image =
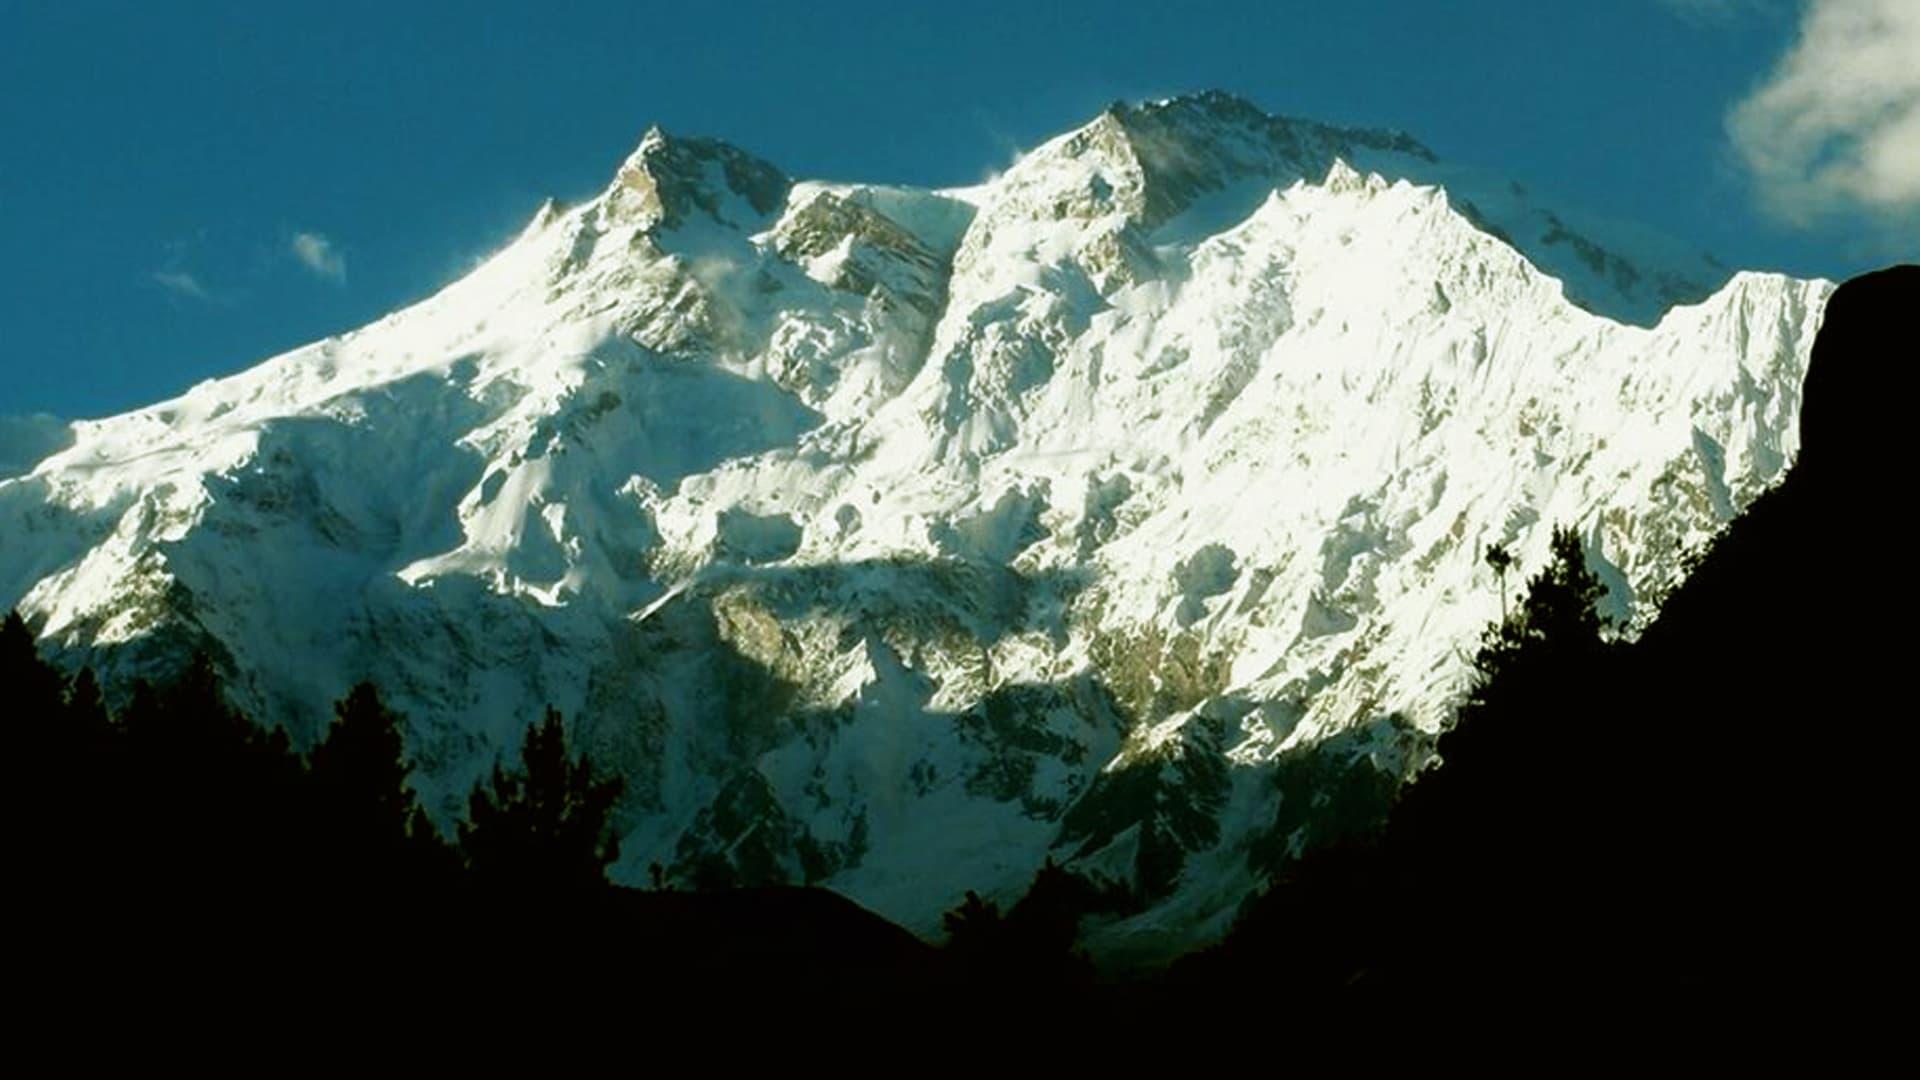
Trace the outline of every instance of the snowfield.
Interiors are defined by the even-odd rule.
[[[1552,525],[1576,525],[1625,625],[1643,624],[1697,547],[1780,477],[1796,455],[1800,386],[1829,283],[1719,270],[1712,261],[1535,205],[1525,189],[1447,165],[1408,137],[1271,117],[1234,98],[1211,94],[1110,110],[1032,151],[990,184],[952,191],[801,181],[727,144],[651,131],[598,199],[541,209],[516,240],[465,278],[403,311],[126,415],[34,432],[47,458],[0,472],[0,605],[17,604],[56,655],[122,682],[211,649],[244,706],[308,739],[352,682],[372,677],[407,716],[423,795],[444,817],[548,702],[565,711],[577,740],[628,780],[618,878],[641,885],[656,861],[681,883],[811,881],[928,935],[966,889],[1011,901],[1048,856],[1129,894],[1128,912],[1089,927],[1098,953],[1145,957],[1216,936],[1267,871],[1391,791],[1448,717],[1501,596],[1481,553],[1503,543],[1519,556],[1510,590],[1542,562]]]

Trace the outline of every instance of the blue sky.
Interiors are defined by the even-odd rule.
[[[1274,112],[1407,129],[1446,157],[1492,168],[1593,212],[1642,221],[1707,249],[1731,265],[1840,277],[1891,260],[1919,224],[1895,155],[1849,133],[1850,116],[1821,97],[1828,72],[1806,35],[1823,6],[1863,10],[1904,0],[1640,0],[1576,3],[1509,0],[1294,2],[859,4],[736,1],[725,5],[621,3],[120,3],[0,1],[0,414],[98,415],[145,403],[320,336],[350,328],[434,290],[518,230],[544,196],[579,197],[598,190],[647,125],[726,138],[799,175],[930,184],[974,183],[1038,140],[1087,120],[1106,102],[1216,87],[1244,95]],[[1839,143],[1783,146],[1811,114],[1862,148],[1859,170],[1818,172]],[[1913,77],[1896,53],[1882,75],[1900,108]]]

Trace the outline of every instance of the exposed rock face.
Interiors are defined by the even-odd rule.
[[[710,139],[670,138],[658,126],[649,129],[638,148],[617,171],[615,185],[604,200],[611,213],[644,227],[679,228],[695,214],[703,214],[721,225],[739,226],[778,209],[791,183],[777,168],[727,144]],[[745,204],[752,214],[741,214],[736,202]]]
[[[18,603],[51,646],[124,679],[211,648],[251,709],[306,736],[353,680],[375,678],[407,713],[425,795],[449,818],[497,754],[552,702],[597,756],[629,777],[621,877],[641,883],[656,860],[682,881],[803,881],[829,885],[924,933],[965,889],[1015,896],[1047,855],[1129,894],[1127,913],[1095,925],[1093,945],[1114,955],[1148,954],[1215,934],[1259,876],[1339,823],[1372,813],[1449,713],[1480,631],[1501,608],[1481,552],[1497,542],[1537,565],[1553,524],[1576,524],[1630,626],[1680,577],[1687,553],[1778,479],[1796,454],[1801,377],[1829,285],[1749,273],[1722,282],[1705,261],[1619,241],[1450,167],[1407,137],[1275,118],[1220,94],[1112,110],[1032,152],[992,184],[952,193],[798,181],[727,145],[651,132],[601,198],[571,209],[545,208],[516,241],[465,279],[411,308],[138,412],[74,426],[71,444],[0,486],[0,603]]]

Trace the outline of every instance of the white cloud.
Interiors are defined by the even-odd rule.
[[[1808,0],[1802,11],[1798,38],[1765,81],[1729,113],[1727,130],[1767,209],[1788,222],[1805,226],[1834,216],[1858,215],[1901,232],[1897,247],[1920,245],[1920,193],[1920,0]]]
[[[302,265],[318,276],[337,282],[344,282],[346,277],[346,267],[344,258],[325,235],[309,232],[296,232],[290,243],[292,252]]]
[[[154,271],[149,275],[151,280],[173,294],[203,301],[212,301],[216,297],[192,274],[184,271],[172,270]]]

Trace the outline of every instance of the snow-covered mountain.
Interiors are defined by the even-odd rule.
[[[470,787],[548,702],[567,713],[577,739],[628,779],[620,878],[642,883],[654,861],[681,880],[826,884],[923,933],[968,889],[1010,900],[1047,856],[1131,893],[1130,913],[1094,927],[1096,950],[1143,954],[1216,934],[1260,876],[1342,817],[1371,806],[1415,763],[1461,689],[1472,647],[1501,604],[1482,551],[1506,543],[1530,572],[1556,523],[1578,526],[1619,615],[1642,622],[1697,546],[1780,476],[1795,455],[1801,375],[1830,285],[1743,272],[1535,204],[1524,189],[1445,164],[1408,136],[1276,118],[1222,94],[1108,109],[978,187],[941,191],[801,180],[726,144],[650,131],[597,199],[541,209],[517,239],[462,280],[408,309],[133,413],[72,425],[37,466],[0,482],[0,606],[17,603],[53,651],[123,679],[211,649],[254,714],[310,737],[351,682],[372,677],[407,714],[425,796],[451,820]]]

